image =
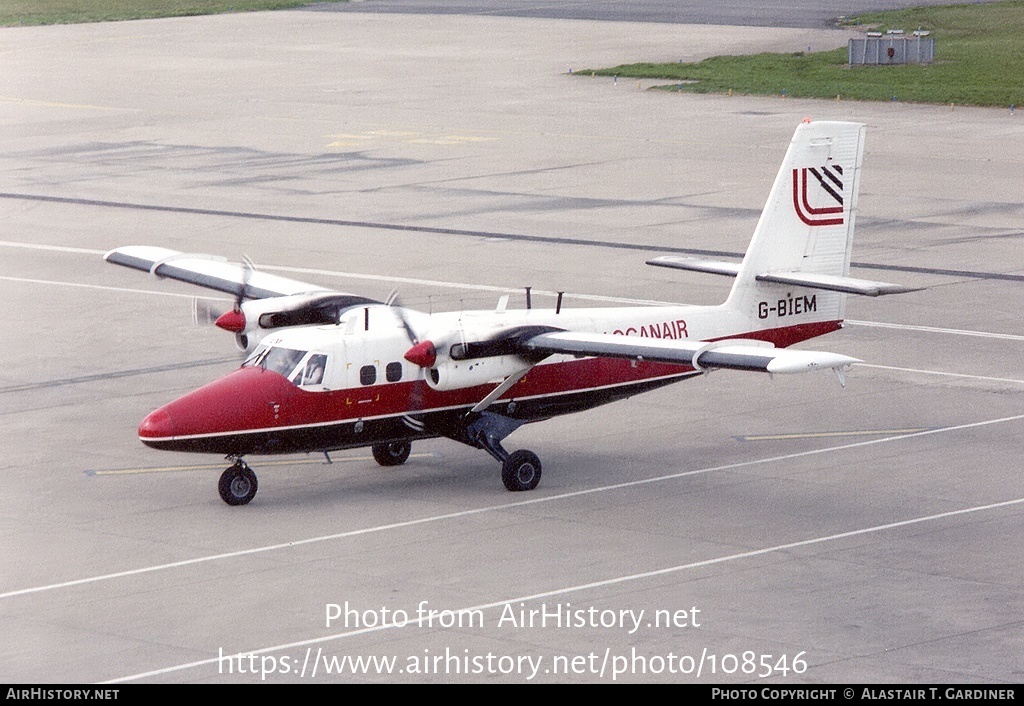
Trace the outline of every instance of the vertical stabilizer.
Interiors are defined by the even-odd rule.
[[[727,305],[763,322],[767,328],[781,323],[778,308],[771,303],[815,294],[813,315],[801,317],[802,321],[838,321],[843,318],[845,294],[837,291],[809,291],[797,285],[757,280],[757,276],[796,273],[844,278],[849,275],[859,179],[863,155],[865,126],[857,123],[805,121],[797,128],[738,273]]]

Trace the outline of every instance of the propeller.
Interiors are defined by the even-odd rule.
[[[197,326],[204,326],[215,325],[218,319],[231,309],[226,309],[222,306],[218,306],[207,299],[201,299],[193,296],[192,311],[193,324]]]
[[[211,324],[235,334],[237,346],[244,352],[248,350],[248,336],[244,333],[247,327],[247,321],[242,306],[247,294],[252,273],[256,268],[248,257],[243,256],[241,264],[241,276],[234,292],[234,300],[230,308],[224,306],[222,301],[211,300],[194,297],[192,305],[192,314],[193,324],[197,326],[207,326]]]
[[[416,346],[419,342],[418,337],[409,323],[405,315],[405,311],[401,304],[398,290],[394,289],[389,294],[385,302],[387,306],[391,307],[406,333],[412,345]]]
[[[408,320],[404,309],[401,305],[398,290],[396,289],[390,292],[385,302],[391,309],[401,324],[412,347],[405,353],[404,358],[424,369],[432,367],[436,361],[436,353],[433,343],[428,340],[421,342]],[[423,422],[412,415],[424,408],[424,395],[426,384],[425,380],[414,384],[409,399],[410,414],[403,416],[403,424],[416,431],[423,431]]]
[[[218,327],[237,334],[244,331],[247,323],[242,307],[251,275],[255,268],[254,263],[246,256],[242,257],[242,276],[237,289],[233,308],[219,316],[214,323]]]
[[[385,302],[394,312],[406,333],[411,345],[410,349],[404,354],[404,358],[410,362],[422,368],[431,368],[436,362],[436,349],[433,343],[428,340],[420,341],[418,336],[410,324],[401,305],[397,289],[391,292]]]

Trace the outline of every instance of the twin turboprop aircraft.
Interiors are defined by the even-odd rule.
[[[804,121],[797,129],[742,263],[659,256],[648,264],[736,277],[729,297],[722,305],[561,309],[528,308],[511,311],[504,296],[495,310],[429,314],[252,270],[251,266],[149,246],[121,247],[105,254],[106,261],[235,295],[235,307],[217,318],[217,325],[235,334],[237,346],[251,353],[239,369],[152,412],[139,425],[141,442],[156,449],[222,454],[234,463],[220,476],[219,495],[230,505],[247,504],[257,492],[257,477],[243,458],[250,455],[329,451],[370,446],[377,462],[387,467],[407,461],[412,441],[443,436],[486,451],[502,464],[502,480],[509,491],[533,490],[541,478],[541,461],[531,450],[506,451],[501,442],[521,425],[599,406],[720,368],[785,374],[830,369],[838,375],[858,360],[834,353],[786,349],[793,344],[840,329],[847,294],[876,295],[909,291],[900,286],[848,277],[865,128],[860,124]]]

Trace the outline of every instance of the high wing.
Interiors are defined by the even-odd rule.
[[[562,331],[540,334],[523,342],[522,347],[527,351],[535,353],[583,355],[691,365],[699,371],[718,368],[775,373],[796,373],[827,369],[839,370],[861,361],[854,358],[829,352],[777,349],[763,342],[744,339],[727,339],[719,341],[686,342],[674,340],[641,338],[621,335]]]
[[[219,327],[235,334],[236,345],[241,351],[250,352],[269,331],[291,326],[316,325],[337,323],[344,311],[354,307],[379,303],[374,300],[258,271],[249,263],[232,263],[223,258],[200,254],[189,254],[155,246],[127,246],[108,251],[103,258],[108,262],[146,272],[159,278],[168,278],[233,295],[235,302],[233,310],[218,312],[209,311],[209,317]]]
[[[328,292],[332,290],[295,280],[258,271],[239,263],[230,263],[224,258],[199,254],[189,254],[155,246],[129,246],[110,250],[103,258],[108,262],[147,272],[160,278],[168,278],[238,296],[241,290],[241,299],[259,299],[317,292]]]

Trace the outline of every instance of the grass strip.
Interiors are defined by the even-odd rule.
[[[213,14],[294,8],[314,4],[309,0],[0,0],[0,26],[65,24]],[[328,2],[337,2],[346,0],[320,0]]]
[[[657,88],[697,93],[730,93],[797,97],[857,99],[986,106],[1024,105],[1024,0],[1005,0],[999,3],[930,7],[866,14],[845,20],[844,24],[884,32],[889,29],[928,30],[935,39],[935,62],[929,65],[848,66],[846,48],[831,51],[787,54],[770,53],[742,56],[718,56],[694,63],[638,63],[597,70],[587,69],[576,74],[669,80],[679,82]]]

